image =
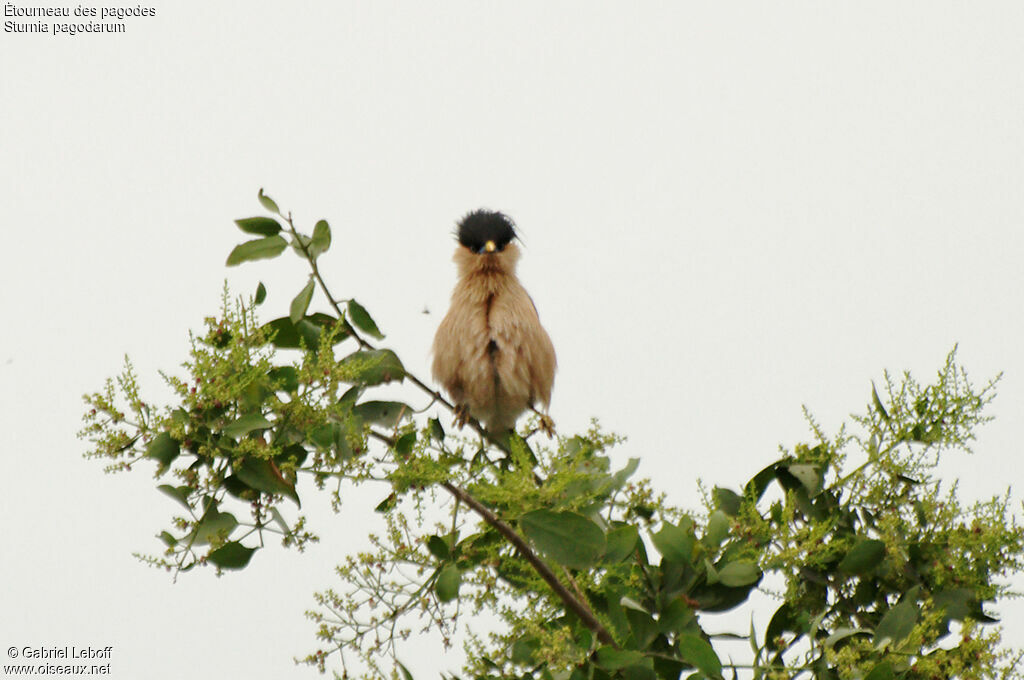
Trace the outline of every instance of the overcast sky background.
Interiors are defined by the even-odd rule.
[[[264,314],[281,316],[306,277],[295,257],[225,270],[224,257],[243,237],[231,220],[261,213],[255,197],[261,186],[308,229],[320,217],[331,221],[335,243],[320,265],[336,294],[364,302],[409,368],[428,377],[430,343],[454,281],[452,228],[462,213],[483,206],[506,211],[519,223],[525,246],[520,272],[556,345],[559,364],[551,413],[562,433],[584,428],[592,416],[630,439],[615,458],[642,457],[641,471],[682,506],[698,507],[697,480],[736,487],[777,457],[777,448],[809,439],[800,408],[805,403],[832,432],[849,412],[863,410],[884,369],[930,378],[953,346],[978,383],[1005,370],[993,423],[981,431],[974,458],[952,457],[944,468],[967,499],[986,498],[1020,481],[1020,425],[1024,416],[1021,285],[1024,250],[1024,5],[1017,2],[708,3],[494,2],[156,2],[157,17],[130,20],[123,35],[0,35],[0,186],[3,214],[0,359],[3,541],[0,646],[114,645],[113,678],[313,678],[290,660],[315,648],[312,626],[303,617],[315,590],[337,585],[332,567],[363,540],[380,488],[354,497],[340,517],[329,514],[326,499],[306,493],[304,507],[323,540],[304,554],[273,548],[260,552],[246,571],[217,579],[209,569],[171,579],[130,556],[161,549],[154,537],[176,510],[145,471],[108,477],[76,438],[84,393],[99,388],[131,354],[147,394],[164,395],[157,370],[177,371],[187,352],[187,331],[218,310],[222,282],[247,295],[261,279],[271,289]],[[403,655],[419,680],[459,666],[427,643]],[[1010,642],[1024,641],[1024,605],[1002,607]],[[771,609],[754,615],[762,630]]]

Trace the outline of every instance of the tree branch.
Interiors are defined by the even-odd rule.
[[[458,500],[466,504],[515,547],[521,555],[551,588],[567,608],[579,617],[582,622],[591,630],[595,632],[600,641],[611,646],[618,647],[613,637],[597,618],[585,600],[578,598],[564,586],[551,569],[513,528],[498,517],[465,490],[449,481],[440,484]]]

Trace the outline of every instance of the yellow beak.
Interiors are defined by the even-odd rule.
[[[488,240],[484,246],[484,250],[488,253],[493,253],[496,249],[496,245],[494,241]]]

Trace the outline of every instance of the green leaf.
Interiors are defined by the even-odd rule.
[[[607,490],[617,490],[623,486],[630,476],[632,476],[638,468],[640,462],[640,458],[630,458],[625,467],[618,471],[610,477]]]
[[[417,437],[416,432],[408,432],[400,436],[396,442],[394,448],[394,452],[402,456],[408,456],[414,448]]]
[[[745,495],[753,496],[755,501],[760,500],[768,486],[777,476],[777,468],[779,460],[763,469],[747,482],[743,490]]]
[[[883,661],[875,666],[864,678],[864,680],[892,680],[896,677],[894,667],[890,661]]]
[[[265,301],[267,292],[265,287],[263,283],[259,282],[255,293],[254,300],[254,305],[260,305]]]
[[[290,244],[294,252],[301,258],[305,259],[307,256],[307,252],[312,238],[301,233],[295,233]]]
[[[675,598],[665,607],[661,610],[659,618],[659,626],[662,633],[677,633],[681,632],[692,624],[695,619],[693,610],[681,596]]]
[[[639,502],[632,504],[629,508],[629,512],[647,521],[652,521],[656,509],[653,504],[645,502]]]
[[[273,518],[278,525],[285,534],[291,533],[291,530],[277,507],[271,505],[270,511]]]
[[[248,241],[235,247],[229,255],[226,262],[226,266],[234,266],[249,261],[274,258],[279,255],[287,246],[287,242],[279,235],[267,237]]]
[[[247,565],[256,549],[243,546],[240,542],[232,541],[225,544],[209,554],[208,560],[218,567],[225,569],[242,569]]]
[[[622,561],[631,555],[635,551],[639,537],[638,529],[632,525],[627,525],[609,531],[606,538],[607,546],[602,561],[608,564],[614,564]]]
[[[400,662],[397,661],[395,662],[399,669],[402,675],[402,680],[413,680],[413,677],[406,667]]]
[[[627,596],[622,596],[619,601],[620,605],[624,608],[632,609],[639,612],[648,613],[648,612],[642,605],[631,598]]]
[[[440,561],[445,561],[449,559],[451,554],[450,548],[448,542],[439,536],[435,535],[431,535],[427,540],[427,547],[430,553]]]
[[[283,228],[275,219],[266,217],[253,217],[234,220],[236,224],[243,232],[265,236],[273,236],[279,233]]]
[[[846,574],[866,575],[874,572],[886,554],[885,542],[874,539],[861,539],[854,545],[839,563],[838,569]]]
[[[363,430],[363,423],[358,417],[347,418],[345,423],[337,423],[333,425],[333,451],[337,454],[338,460],[348,460],[357,452],[353,447],[353,443],[349,439],[350,435],[361,439]],[[361,444],[356,443],[356,447],[361,453],[362,449]]]
[[[946,617],[957,620],[963,620],[968,617],[977,618],[971,615],[980,608],[978,601],[973,591],[969,589],[958,588],[932,593],[932,599],[937,609],[943,609]]]
[[[883,405],[875,386],[872,381],[872,397],[874,406],[883,419],[887,421],[891,419]]]
[[[319,312],[307,316],[294,325],[288,316],[273,320],[263,325],[260,329],[271,335],[271,344],[280,349],[296,349],[304,346],[308,349],[317,349],[320,335],[323,330],[333,330],[338,322],[333,316]],[[335,344],[347,338],[349,334],[343,328],[337,330],[333,340]]]
[[[696,609],[712,612],[718,612],[730,610],[747,600],[755,584],[750,584],[738,587],[730,587],[719,582],[711,584],[706,584],[696,587],[691,591],[690,595],[697,603]]]
[[[717,548],[729,534],[731,521],[728,515],[722,510],[716,510],[709,518],[703,541],[710,548]]]
[[[916,596],[920,586],[916,586],[904,595],[903,599],[883,616],[875,630],[873,644],[879,649],[888,642],[894,645],[900,642],[909,635],[915,626],[921,609],[916,602]]]
[[[258,194],[258,198],[262,206],[269,211],[280,214],[278,206],[269,196],[265,195],[263,190],[261,187]]]
[[[461,582],[461,573],[457,567],[452,563],[448,563],[441,568],[435,583],[435,590],[439,599],[443,602],[448,602],[458,597],[458,592]]]
[[[629,625],[633,640],[632,646],[644,649],[658,636],[658,624],[649,613],[643,610],[637,603],[624,596],[619,603],[625,607],[625,616]],[[628,601],[630,605],[626,606]]]
[[[824,648],[827,650],[834,648],[836,644],[842,641],[858,635],[871,635],[872,631],[860,628],[854,629],[845,627],[841,627],[827,637],[824,643]]]
[[[229,437],[236,439],[249,433],[256,430],[268,429],[274,425],[260,413],[250,413],[241,417],[224,427],[223,434]]]
[[[661,530],[651,536],[656,549],[665,559],[672,562],[689,563],[692,555],[695,543],[695,539],[689,528],[693,523],[684,518],[683,523],[689,523],[687,529],[665,522]]]
[[[394,428],[404,419],[411,418],[413,411],[411,407],[404,403],[391,401],[366,401],[356,405],[353,409],[353,413],[361,418],[366,422],[383,426],[389,428]]]
[[[619,671],[623,680],[658,680],[659,676],[651,666],[653,665],[649,659],[644,659],[644,665],[636,664],[624,667]]]
[[[556,561],[568,567],[582,569],[593,565],[606,550],[606,540],[603,532],[599,526],[587,517],[573,512],[554,512],[547,510],[535,510],[522,516],[519,523],[524,533],[540,550]]]
[[[525,439],[513,430],[509,430],[505,436],[499,436],[498,439],[504,442],[504,446],[506,450],[514,452],[515,459],[532,467],[538,463],[538,460],[535,453]],[[567,490],[572,488],[571,484]]]
[[[158,485],[157,489],[173,499],[183,506],[186,510],[192,510],[191,506],[188,501],[188,497],[191,491],[189,487],[183,485],[176,487],[166,484]]]
[[[357,351],[347,356],[340,362],[339,367],[344,369],[344,378],[347,382],[364,385],[375,385],[397,380],[402,380],[405,375],[405,369],[398,357],[393,351],[386,349]]]
[[[141,435],[142,434],[138,434],[133,437],[129,438],[126,442],[120,445],[115,451],[118,453],[125,451],[133,447],[136,442],[140,439]]]
[[[178,541],[173,535],[166,531],[162,531],[158,536],[163,543],[169,548],[174,548]]]
[[[273,459],[275,463],[279,466],[289,465],[297,468],[301,466],[310,453],[302,443],[293,443],[285,446]],[[287,427],[284,432],[288,433],[287,436],[279,436],[282,444],[286,441],[294,441],[299,442],[304,441],[301,432]]]
[[[338,400],[338,406],[351,409],[362,395],[365,390],[363,386],[356,385],[348,389]]]
[[[310,255],[314,258],[327,251],[331,244],[331,232],[328,223],[324,220],[319,220],[315,225],[312,237],[309,243],[308,248]]]
[[[803,486],[811,497],[815,495],[822,489],[823,481],[819,465],[803,464],[792,464],[787,467],[789,473],[793,475]]]
[[[707,583],[707,584],[712,585],[720,583],[720,579],[717,570],[706,556],[703,560],[703,566]]]
[[[269,460],[250,457],[245,457],[235,469],[235,473],[248,487],[270,494],[280,494],[290,498],[300,505],[300,501],[293,484],[286,481],[274,463]]]
[[[267,374],[275,389],[290,393],[296,391],[299,386],[298,373],[296,368],[292,366],[279,366],[271,369]]]
[[[320,449],[325,450],[330,450],[333,446],[335,442],[337,434],[337,423],[323,423],[310,430],[309,435],[310,440]]]
[[[430,438],[436,441],[443,441],[445,438],[445,432],[438,418],[431,418],[429,421],[429,426]]]
[[[348,313],[350,321],[359,329],[372,336],[378,339],[384,339],[383,335],[365,308],[353,299],[348,301]]]
[[[158,461],[160,465],[159,471],[162,472],[167,469],[180,452],[179,443],[167,432],[161,432],[151,441],[147,447],[146,456]]]
[[[690,634],[684,634],[679,636],[677,643],[680,656],[706,676],[713,678],[721,678],[722,665],[720,660],[709,643],[700,637]]]
[[[638,651],[626,650],[621,650],[608,646],[602,646],[596,650],[597,660],[597,665],[606,670],[616,670],[635,665],[641,665],[645,660],[644,655]]]
[[[229,494],[237,498],[250,502],[257,501],[261,493],[251,488],[243,482],[235,475],[230,475],[224,479],[223,485]]]
[[[238,524],[234,516],[229,513],[223,513],[211,508],[204,516],[196,529],[194,543],[196,545],[203,545],[209,543],[214,538],[224,538],[228,537]]]
[[[536,636],[526,635],[516,640],[512,645],[510,656],[513,662],[522,665],[528,665],[534,662],[534,654],[540,647],[540,641]]]
[[[718,570],[718,576],[720,583],[728,587],[739,587],[755,583],[759,581],[761,577],[761,572],[757,565],[746,561],[735,561],[727,564]]]
[[[395,507],[398,501],[398,497],[396,493],[393,492],[377,505],[374,510],[379,513],[386,513]]]
[[[260,328],[270,336],[270,343],[281,349],[297,349],[303,346],[298,328],[286,316],[266,323]],[[314,326],[313,337],[313,343],[306,341],[306,347],[316,347],[320,330]]]
[[[264,381],[251,381],[245,387],[241,389],[238,401],[239,410],[243,413],[254,413],[259,412],[268,398],[273,395],[273,392]]]
[[[798,633],[802,633],[797,614],[789,603],[783,603],[775,612],[766,629],[764,638],[766,646],[772,649],[776,649],[775,642],[787,632]]]
[[[296,296],[291,303],[289,317],[290,321],[294,324],[298,324],[304,317],[311,301],[315,285],[312,275],[306,285]]]
[[[716,486],[711,494],[717,508],[732,517],[736,516],[740,509],[742,498],[739,494],[729,489]]]

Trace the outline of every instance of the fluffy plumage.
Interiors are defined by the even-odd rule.
[[[502,213],[481,210],[468,214],[458,225],[459,244],[453,258],[457,266],[458,280],[452,294],[450,309],[438,328],[433,345],[433,374],[458,406],[496,432],[511,429],[522,411],[539,403],[545,408],[549,405],[556,367],[556,357],[550,338],[542,326],[532,300],[516,277],[515,268],[520,255],[512,221]]]

